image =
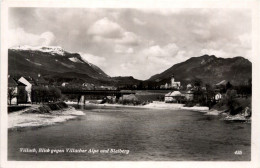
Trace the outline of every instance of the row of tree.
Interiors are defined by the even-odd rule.
[[[46,87],[40,86],[36,86],[32,88],[31,96],[32,100],[32,102],[37,103],[53,102],[58,101],[61,97],[62,96],[61,93],[60,89],[53,87]]]

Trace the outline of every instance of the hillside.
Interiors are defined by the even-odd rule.
[[[171,76],[174,75],[177,81],[181,81],[182,83],[186,83],[190,82],[194,79],[200,79],[203,83],[216,84],[224,80],[229,81],[233,84],[238,84],[245,83],[248,79],[252,77],[252,63],[248,60],[242,57],[226,58],[227,59],[222,58],[218,58],[215,56],[204,55],[199,57],[193,57],[183,62],[174,65],[170,68],[159,74],[155,75],[146,81],[152,82],[161,83],[169,82]]]
[[[34,77],[40,74],[46,79],[50,81],[58,83],[74,81],[86,82],[95,83],[109,83],[114,81],[98,67],[90,63],[82,58],[79,54],[75,53],[71,53],[64,50],[60,47],[34,47],[24,46],[22,47],[12,48],[8,50],[8,70],[9,75],[16,76],[29,76]]]
[[[134,78],[131,76],[118,76],[116,77],[112,77],[117,83],[118,86],[123,85],[138,85],[141,81],[142,80],[138,80]]]
[[[248,79],[252,77],[252,63],[243,57],[225,58],[227,59],[206,55],[198,57],[193,57],[183,62],[173,65],[172,67],[161,73],[153,76],[149,79],[145,81],[138,80],[130,76],[126,76],[110,77],[98,67],[90,63],[86,60],[82,58],[80,54],[67,52],[60,47],[36,47],[24,46],[22,47],[10,48],[8,51],[8,73],[12,76],[27,76],[36,77],[39,73],[48,81],[51,83],[55,83],[59,85],[64,82],[79,84],[86,82],[101,85],[112,85],[116,86],[129,85],[138,85],[141,83],[145,86],[158,86],[170,81],[170,77],[174,75],[176,80],[181,81],[183,85],[190,82],[194,79],[200,79],[203,83],[216,84],[222,81],[229,81],[233,84],[238,84],[245,83]]]

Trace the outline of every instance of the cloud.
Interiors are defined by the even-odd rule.
[[[134,51],[134,49],[130,47],[130,48],[126,46],[120,45],[116,44],[118,45],[115,45],[114,51],[115,53],[124,54],[132,54]]]
[[[125,45],[137,45],[140,41],[140,37],[138,37],[135,33],[127,31],[120,26],[120,25],[115,22],[112,21],[105,17],[105,18],[102,19],[97,21],[91,26],[90,27],[87,32],[88,34],[94,36],[92,37],[93,41],[98,42],[113,43]]]
[[[106,59],[103,57],[98,56],[87,53],[80,53],[81,57],[86,61],[98,66],[102,67],[101,68],[105,66],[106,66]]]
[[[9,21],[10,34],[8,39],[12,45],[22,45],[26,44],[35,46],[38,45],[53,44],[62,46],[66,50],[73,52],[77,52],[88,53],[87,56],[88,61],[98,65],[109,75],[130,75],[140,79],[146,79],[155,74],[163,71],[175,64],[191,57],[200,56],[204,54],[214,55],[225,58],[238,56],[242,56],[250,60],[252,52],[252,25],[251,10],[244,8],[239,9],[223,8],[198,8],[194,9],[190,8],[185,9],[161,8],[156,8],[94,8],[10,8],[8,17]]]
[[[167,16],[169,15],[178,14],[184,10],[181,8],[139,8],[136,10],[138,10],[144,13],[151,14],[155,14]]]
[[[157,45],[150,46],[142,50],[141,50],[130,57],[131,59],[130,61],[120,64],[120,67],[122,71],[126,71],[127,72],[123,75],[128,75],[135,74],[135,77],[139,79],[146,79],[151,76],[155,74],[154,72],[159,73],[165,70],[170,67],[176,63],[178,63],[187,59],[186,54],[186,52],[182,50],[174,43],[170,43],[163,46]],[[141,74],[140,72],[141,69]]]
[[[244,33],[246,34],[239,35],[238,38],[242,46],[246,47],[247,48],[251,48],[251,43],[252,45],[251,38],[251,37],[249,33]]]
[[[138,25],[142,25],[140,26],[146,25],[146,22],[140,20],[136,18],[133,18],[133,22]]]
[[[41,44],[48,46],[49,45],[54,41],[55,37],[53,33],[51,32],[45,32],[40,35],[40,36],[43,41],[43,43]]]
[[[55,39],[55,37],[53,33],[48,31],[40,34],[40,35],[30,33],[26,32],[25,32],[23,28],[18,28],[14,29],[10,29],[9,31],[8,46],[11,47],[12,47],[20,45],[40,46],[47,46],[52,45]]]
[[[162,47],[158,45],[150,46],[151,47],[144,49],[145,50],[141,51],[141,55],[145,56],[146,58],[156,62],[159,59],[160,62],[165,60],[164,59],[172,58],[171,57],[175,55],[176,55],[179,49],[179,48],[176,44],[172,43],[170,43]]]
[[[124,32],[122,38],[120,39],[116,39],[116,40],[115,42],[120,44],[131,45],[135,45],[139,44],[139,43],[141,40],[137,35],[131,32]]]
[[[100,36],[104,38],[120,38],[122,37],[122,33],[124,32],[121,26],[105,17],[105,18],[102,19],[97,21],[89,28],[87,33],[89,34],[89,35]]]
[[[202,55],[206,55],[204,54],[210,55],[214,55],[218,57],[225,57],[225,58],[230,56],[228,53],[220,49],[221,50],[209,49],[202,49],[200,53]]]

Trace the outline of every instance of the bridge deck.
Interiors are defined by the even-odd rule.
[[[62,91],[62,94],[73,94],[88,95],[121,95],[134,94],[137,92],[130,90],[76,90],[74,91]]]

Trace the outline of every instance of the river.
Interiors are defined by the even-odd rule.
[[[148,161],[152,160],[157,161],[247,161],[251,159],[251,123],[232,122],[220,120],[219,116],[207,116],[202,113],[183,110],[150,109],[122,107],[108,107],[75,105],[76,108],[87,114],[76,119],[55,125],[38,128],[28,128],[17,130],[9,130],[8,135],[8,160],[22,160],[26,161],[47,160],[51,161],[55,160],[80,161],[94,161],[105,160],[112,161],[123,160],[140,161],[138,160]],[[20,148],[36,149],[43,148],[53,150],[61,150],[60,153],[47,153],[20,152]],[[71,148],[84,150],[88,151],[84,153],[66,152],[66,148]],[[97,153],[88,153],[90,149],[99,150]],[[110,153],[101,153],[100,150],[106,150]],[[114,150],[122,153],[110,152]]]

